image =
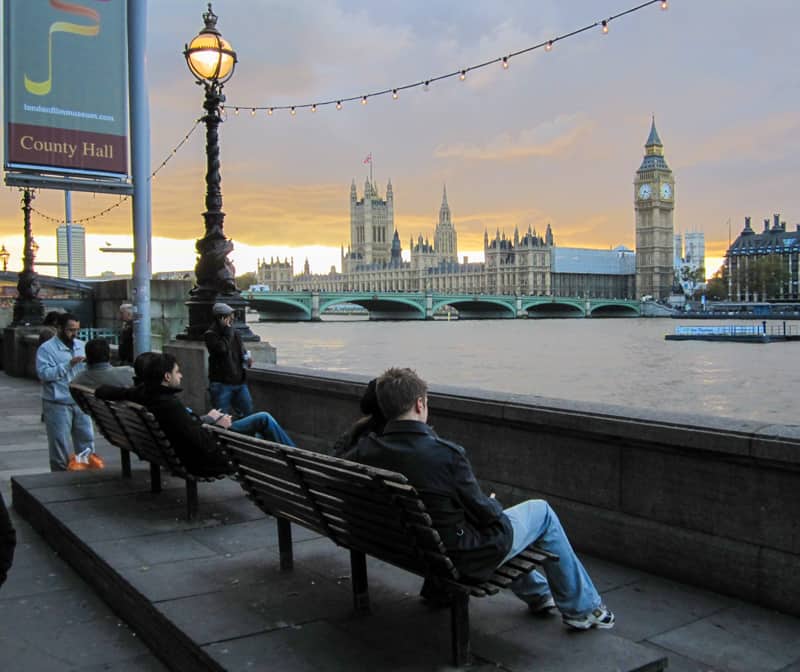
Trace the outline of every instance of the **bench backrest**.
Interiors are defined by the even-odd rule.
[[[419,495],[403,475],[309,451],[262,440],[213,427],[219,443],[236,466],[238,479],[250,498],[265,511],[323,534],[342,546],[365,553],[422,575],[434,575],[457,579],[458,573],[449,557]]]
[[[70,387],[73,397],[83,411],[91,416],[100,432],[111,444],[134,453],[142,459],[166,468],[174,475],[190,480],[196,478],[188,473],[153,416],[145,407],[130,401],[114,401],[97,399],[91,388],[73,384]]]

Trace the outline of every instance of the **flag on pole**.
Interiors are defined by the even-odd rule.
[[[372,162],[372,155],[370,152],[364,160],[363,159],[363,164],[371,164]]]

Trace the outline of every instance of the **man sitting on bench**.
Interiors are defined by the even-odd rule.
[[[146,407],[153,415],[183,464],[189,472],[197,476],[213,476],[229,472],[230,468],[227,461],[220,451],[212,434],[202,428],[203,423],[216,425],[232,431],[292,446],[296,445],[272,416],[266,412],[258,412],[235,421],[230,416],[214,408],[201,418],[197,416],[176,397],[181,391],[182,374],[174,356],[164,353],[153,355],[147,360],[143,384],[128,388],[101,386],[94,392],[99,399],[124,400],[136,402]]]
[[[388,421],[380,438],[371,432],[343,457],[350,460],[402,473],[419,492],[449,554],[461,576],[479,581],[486,579],[499,566],[534,542],[543,549],[558,555],[561,560],[544,563],[546,578],[536,571],[521,576],[510,585],[511,589],[534,612],[546,611],[557,606],[566,625],[576,629],[612,628],[615,621],[613,613],[606,607],[582,564],[575,554],[555,513],[544,500],[530,500],[504,510],[493,494],[487,496],[482,492],[462,447],[438,437],[427,424],[428,414],[427,384],[410,369],[390,368],[378,378],[376,389],[380,408]]]

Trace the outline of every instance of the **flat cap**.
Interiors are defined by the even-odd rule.
[[[212,311],[213,315],[218,316],[224,316],[232,314],[234,311],[230,306],[224,303],[218,302],[213,305]]]

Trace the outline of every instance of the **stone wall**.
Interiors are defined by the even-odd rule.
[[[183,332],[188,321],[188,309],[185,303],[193,284],[191,280],[150,280],[151,306],[151,349],[161,351],[164,345],[174,338],[179,333]],[[95,327],[112,329],[116,331],[120,330],[119,305],[130,302],[132,281],[128,279],[118,279],[96,283],[94,296],[95,308]]]
[[[430,395],[431,422],[439,434],[463,444],[480,479],[507,506],[532,497],[545,497],[556,508],[576,548],[587,553],[800,615],[800,427],[774,426],[710,417],[660,413],[534,397],[434,386]],[[358,400],[367,378],[306,370],[268,367],[252,373],[250,384],[257,409],[269,409],[302,446],[322,450],[358,416]]]

